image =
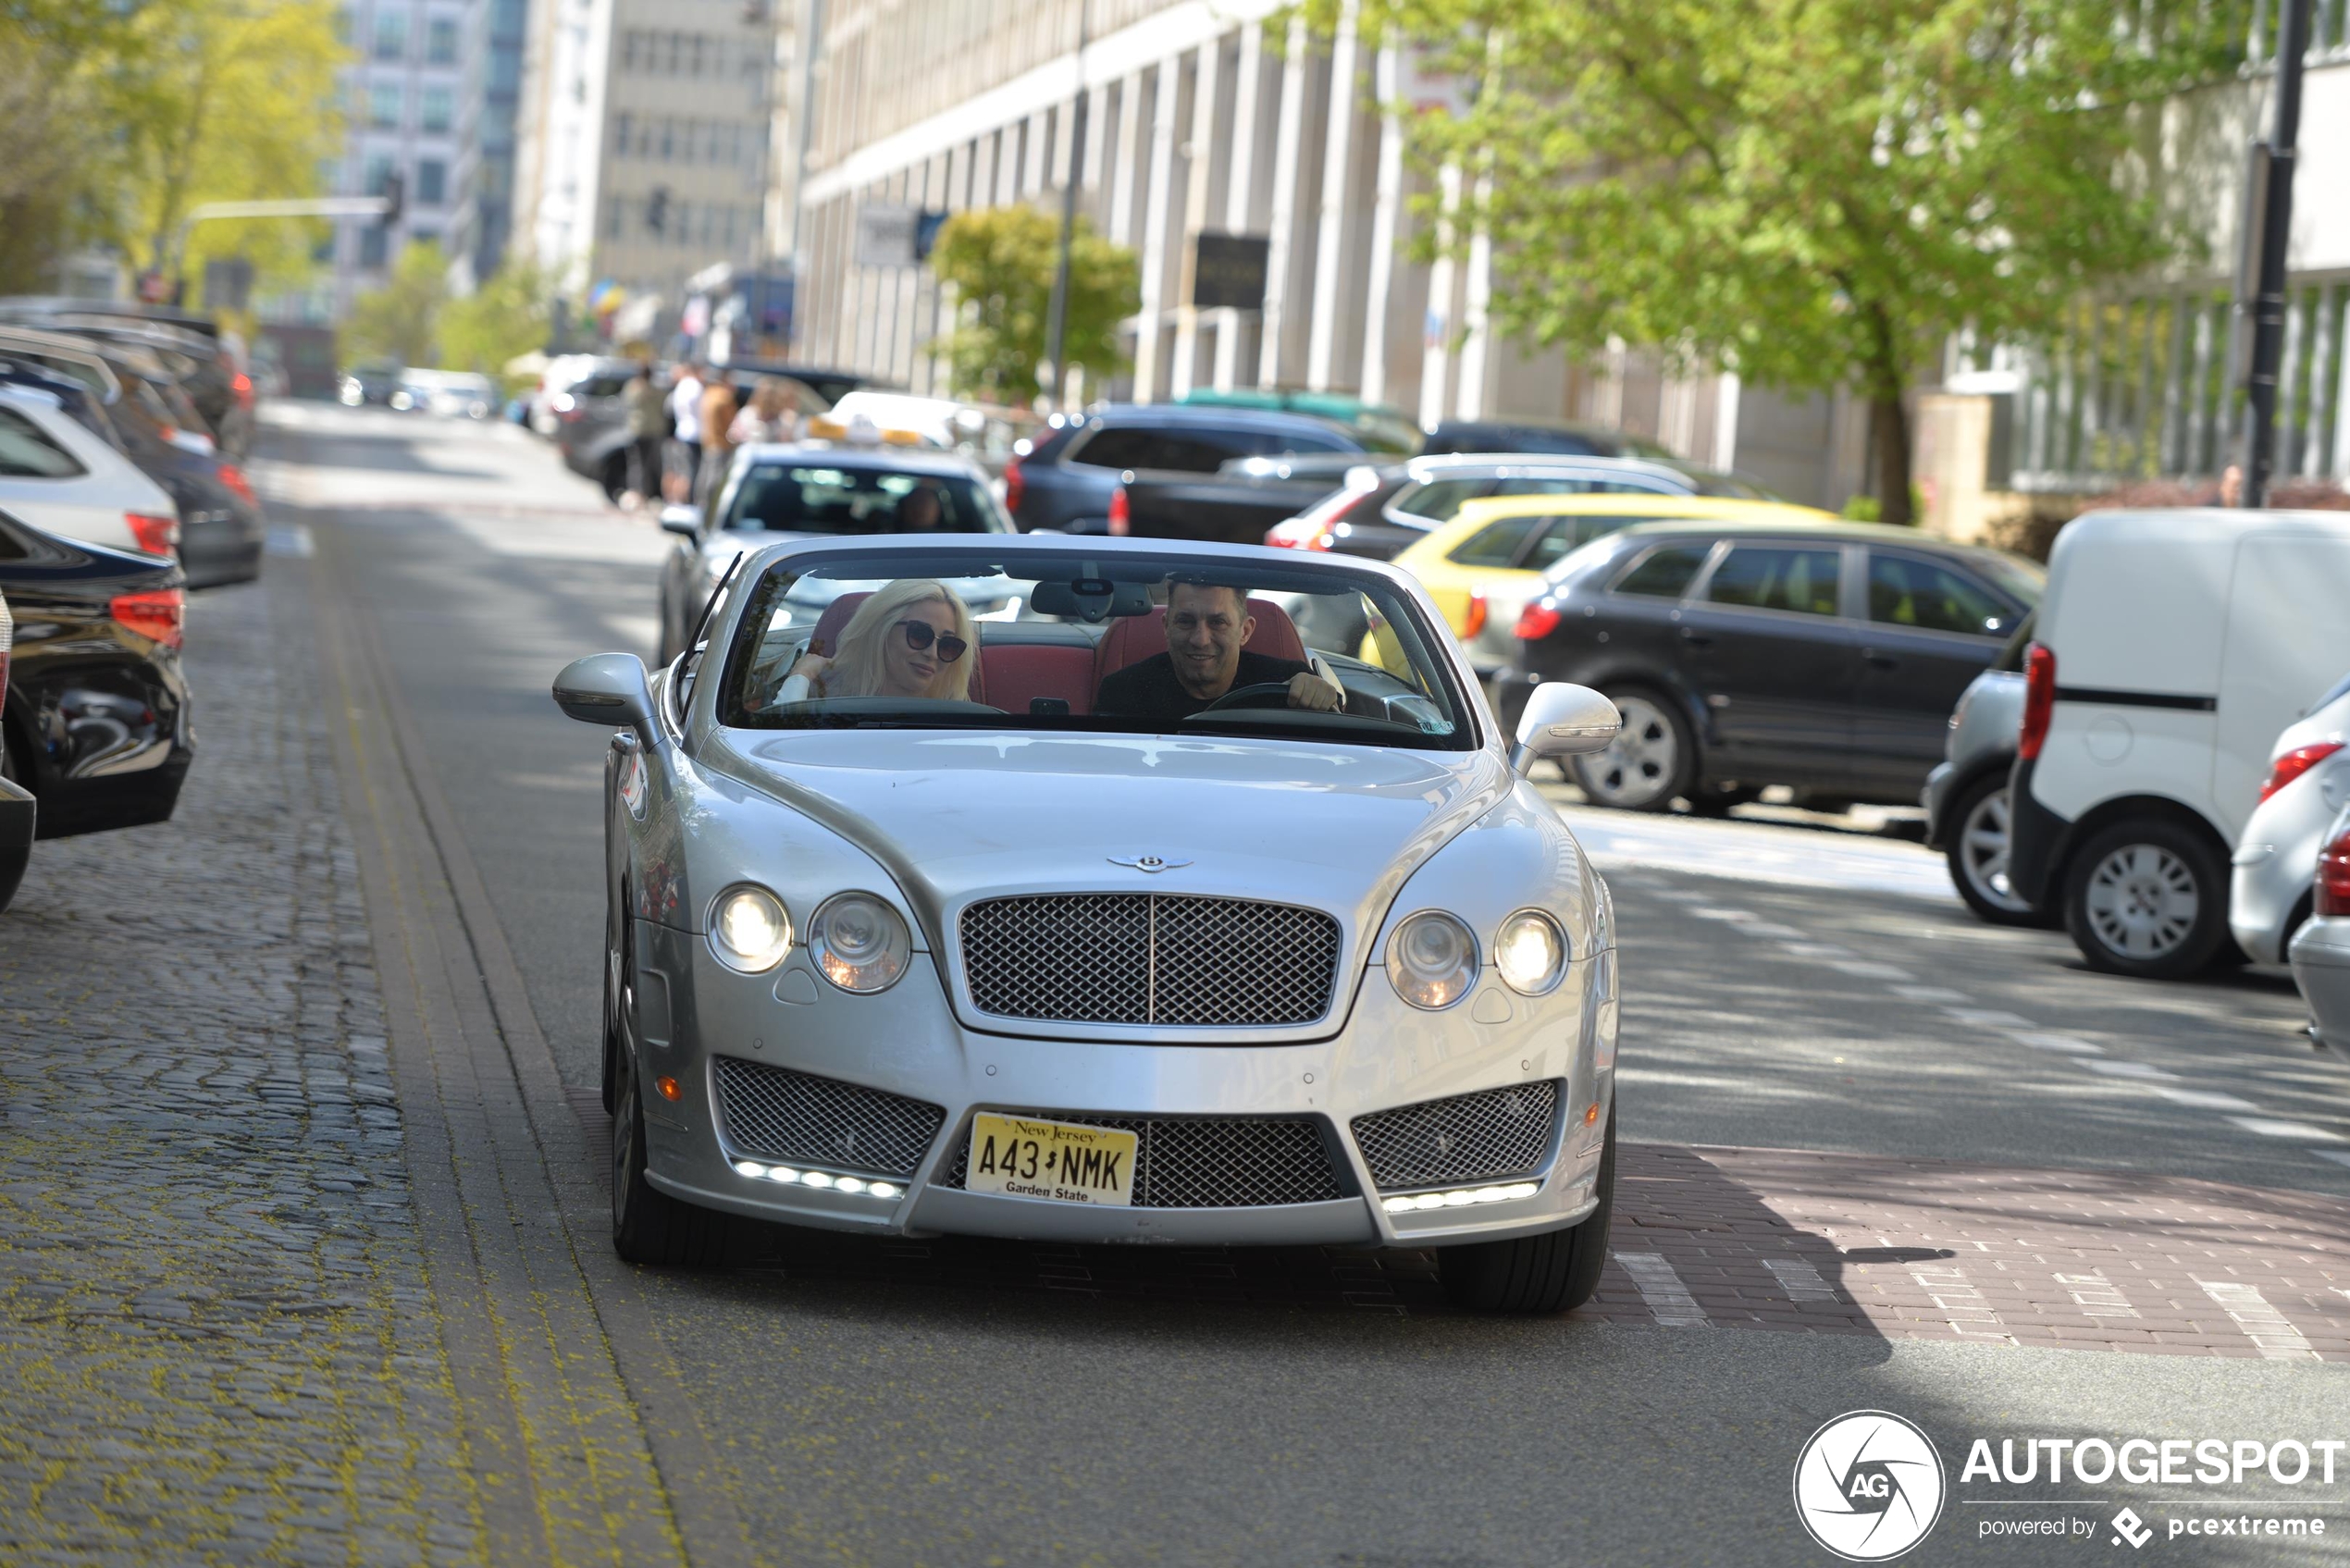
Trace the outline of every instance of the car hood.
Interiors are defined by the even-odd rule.
[[[953,912],[972,899],[1014,894],[1110,891],[1208,895],[1310,905],[1341,920],[1349,961],[1357,957],[1406,879],[1430,856],[1508,794],[1513,776],[1490,752],[1439,753],[1240,738],[1133,735],[1027,735],[952,732],[724,732],[708,759],[741,781],[801,810],[853,841],[892,871],[935,945]],[[1156,872],[1132,863],[1148,856],[1165,863]]]

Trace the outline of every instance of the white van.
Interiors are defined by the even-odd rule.
[[[2236,955],[2227,923],[2231,850],[2260,795],[2273,740],[2350,666],[2350,512],[2203,509],[2088,513],[2059,533],[2027,664],[2025,705],[2011,786],[2010,884],[2036,907],[2059,912],[2090,966],[2111,972],[2171,979]]]

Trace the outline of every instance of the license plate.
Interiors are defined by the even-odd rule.
[[[1092,1204],[1131,1206],[1138,1137],[1132,1131],[1028,1117],[980,1113],[974,1118],[965,1185],[969,1191]]]

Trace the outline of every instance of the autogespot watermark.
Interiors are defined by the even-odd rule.
[[[1957,1479],[1958,1505],[1974,1511],[1977,1539],[2068,1540],[2139,1550],[2155,1542],[2220,1537],[2324,1537],[2329,1522],[2315,1505],[2339,1506],[2339,1494],[2320,1497],[2313,1489],[2350,1484],[2350,1439],[2300,1438],[1976,1438],[1971,1439]],[[1938,1452],[1922,1427],[1893,1413],[1871,1410],[1849,1413],[1823,1425],[1803,1445],[1794,1469],[1794,1495],[1799,1519],[1819,1545],[1846,1561],[1874,1562],[1899,1557],[1925,1538],[1940,1519],[1950,1490]],[[2072,1489],[2117,1484],[2187,1489],[2130,1505],[2109,1497],[2008,1497],[2003,1488]],[[2289,1489],[2287,1497],[2229,1498],[2220,1488]]]

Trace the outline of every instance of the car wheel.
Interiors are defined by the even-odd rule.
[[[615,916],[608,909],[603,985],[601,1076],[601,1102],[608,1115],[616,1112],[621,1054],[624,1048],[621,1034],[621,1009],[631,1003],[633,963],[621,933],[625,928],[625,918],[615,927]]]
[[[1559,1313],[1581,1305],[1595,1292],[1606,1259],[1616,1161],[1615,1119],[1611,1107],[1596,1183],[1598,1204],[1586,1220],[1571,1228],[1526,1238],[1443,1248],[1438,1251],[1440,1280],[1449,1301],[1457,1307],[1481,1313],[1529,1315]]]
[[[1694,774],[1695,747],[1689,726],[1668,700],[1643,691],[1608,692],[1622,718],[1621,730],[1604,751],[1571,759],[1570,774],[1593,804],[1632,810],[1663,811],[1688,788]]]
[[[2108,972],[2154,979],[2185,978],[2209,964],[2226,939],[2227,868],[2220,856],[2191,829],[2158,818],[2113,824],[2090,839],[2072,858],[2065,883],[2064,915],[2067,928],[2090,967]]]
[[[670,1266],[709,1266],[724,1261],[729,1216],[681,1202],[651,1187],[648,1179],[645,1119],[638,1076],[627,1049],[622,1049],[618,1068],[618,1097],[612,1119],[612,1242],[618,1256],[632,1264]]]
[[[2010,835],[2008,782],[2004,772],[1984,776],[1950,804],[1946,858],[1954,884],[1967,906],[1985,922],[2002,925],[2035,925],[2048,922],[2013,890],[2008,879]]]

